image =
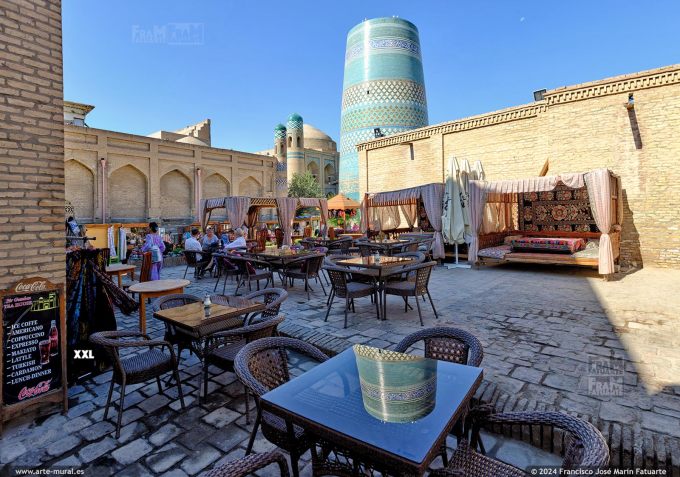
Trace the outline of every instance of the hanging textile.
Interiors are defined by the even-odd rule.
[[[122,312],[129,315],[138,308],[138,304],[112,282],[109,276],[101,271],[105,269],[108,254],[105,249],[77,249],[66,254],[66,277],[67,342],[69,362],[68,368],[71,381],[84,374],[101,370],[107,365],[105,354],[91,345],[89,339],[91,334],[100,331],[112,331],[117,329],[113,306],[118,305]],[[95,360],[73,360],[74,349],[93,349]]]
[[[412,230],[416,221],[417,217],[417,205],[414,203],[410,204],[404,204],[400,205],[401,211],[407,223],[410,230]]]
[[[433,184],[422,188],[422,200],[431,225],[435,232],[434,236],[433,251],[433,259],[445,258],[445,252],[442,233],[442,207],[444,188],[443,184]]]
[[[283,245],[292,245],[292,234],[293,222],[295,218],[295,213],[297,209],[298,202],[298,198],[284,198],[276,198],[279,224],[284,233]]]
[[[610,179],[610,172],[606,169],[598,169],[586,174],[584,178],[588,193],[591,210],[597,226],[601,234],[599,244],[599,251],[598,272],[601,274],[611,274],[615,272],[614,256],[610,233],[613,227],[612,216],[612,182]]]
[[[472,264],[476,263],[479,249],[479,241],[478,237],[481,231],[484,215],[485,206],[487,199],[487,195],[484,189],[486,183],[482,181],[471,181],[469,185],[470,224],[472,238],[468,248],[468,261]]]
[[[251,202],[250,198],[241,196],[236,196],[232,197],[224,197],[224,206],[227,212],[227,216],[233,230],[234,229],[241,227],[246,223]]]

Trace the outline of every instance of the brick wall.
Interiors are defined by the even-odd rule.
[[[4,0],[0,9],[0,144],[0,287],[4,288],[24,277],[31,276],[44,276],[56,282],[63,282],[65,278],[64,229],[64,154],[61,13],[61,1]]]
[[[680,150],[680,64],[663,68],[548,91],[543,101],[420,129],[359,145],[361,193],[390,190],[444,180],[444,165],[452,155],[471,162],[482,160],[488,180],[520,178],[538,175],[547,159],[550,174],[585,171],[606,166],[621,176],[624,190],[624,219],[622,235],[622,261],[633,264],[680,267],[680,170],[677,166]],[[631,112],[624,107],[630,93],[634,93],[635,107]],[[413,159],[408,151],[413,146]]]

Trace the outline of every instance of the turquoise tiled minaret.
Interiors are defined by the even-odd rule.
[[[365,21],[351,29],[348,34],[345,61],[341,122],[339,191],[359,201],[357,144],[374,138],[374,128],[380,128],[384,136],[428,125],[428,116],[418,29],[413,23],[399,18],[378,18]]]
[[[303,126],[303,119],[298,113],[294,113],[289,116],[286,127],[287,143],[287,173],[288,181],[290,182],[294,174],[303,174],[305,171],[304,141]]]
[[[287,153],[286,138],[287,132],[286,127],[282,124],[278,124],[274,130],[274,154],[277,160],[275,181],[276,187],[276,197],[286,197],[288,188],[287,167]]]

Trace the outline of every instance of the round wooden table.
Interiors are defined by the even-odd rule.
[[[118,264],[114,264],[106,267],[105,272],[109,276],[117,275],[118,279],[118,286],[122,288],[122,276],[125,275],[130,274],[131,280],[134,280],[134,272],[136,268],[134,265]]]
[[[139,312],[140,324],[140,332],[146,333],[146,312],[145,308],[146,300],[150,298],[155,298],[171,294],[180,294],[184,292],[184,287],[189,285],[191,282],[185,279],[166,279],[164,280],[157,280],[139,283],[131,286],[129,289],[130,292],[139,294],[140,304]]]

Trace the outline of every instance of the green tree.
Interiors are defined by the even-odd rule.
[[[320,198],[324,197],[322,189],[317,179],[308,171],[303,174],[295,173],[290,181],[288,189],[288,196],[298,198]]]

